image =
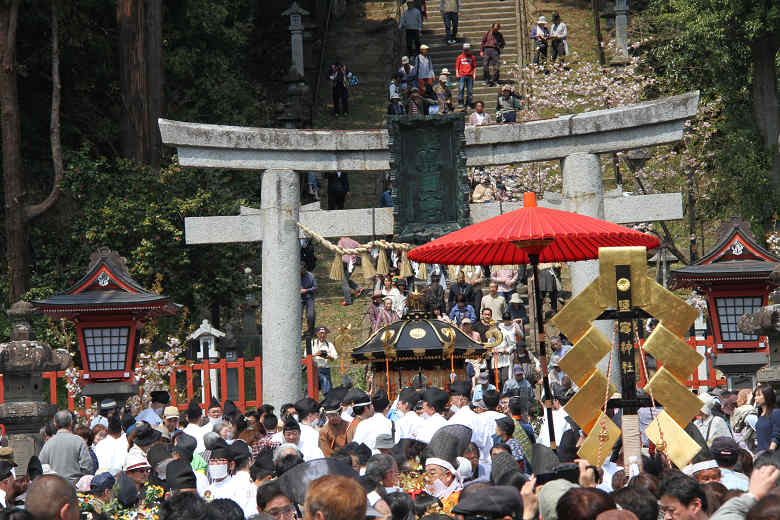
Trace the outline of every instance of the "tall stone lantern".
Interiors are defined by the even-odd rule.
[[[57,410],[56,405],[42,401],[43,389],[42,371],[63,371],[71,365],[70,353],[62,349],[52,349],[49,345],[35,340],[30,325],[30,318],[36,312],[31,303],[20,301],[11,306],[7,314],[12,325],[10,342],[0,344],[0,371],[3,375],[3,401],[0,405],[0,424],[4,425],[9,446],[14,450],[14,458],[19,467],[17,471],[19,475],[25,474],[29,458],[40,451],[43,442],[38,433],[42,426],[51,419]]]

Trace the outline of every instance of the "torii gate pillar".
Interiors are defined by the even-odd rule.
[[[300,247],[298,241],[297,223],[299,218],[299,176],[291,169],[271,169],[262,173],[261,190],[262,235],[263,239],[262,256],[263,275],[262,282],[262,300],[264,304],[262,310],[263,350],[262,366],[263,384],[263,401],[277,405],[298,401],[301,393],[301,349],[300,334],[292,332],[301,330],[300,275]]]
[[[562,196],[566,203],[566,210],[600,219],[605,217],[603,185],[599,155],[590,153],[575,153],[565,157],[562,161]],[[577,261],[570,264],[572,287],[572,294],[577,295],[599,276],[599,260]],[[613,322],[602,320],[594,322],[594,326],[600,329],[607,339],[612,337]],[[604,357],[598,365],[605,375],[608,371],[608,357]],[[619,371],[613,378],[613,382],[619,387]]]

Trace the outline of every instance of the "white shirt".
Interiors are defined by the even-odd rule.
[[[135,419],[137,423],[138,422],[144,421],[148,423],[153,426],[156,426],[162,423],[162,419],[153,408],[149,407],[138,414]]]
[[[560,22],[560,23],[551,25],[550,35],[560,38],[567,38],[568,33],[566,24],[564,22]]]
[[[321,458],[325,458],[323,453],[317,444],[313,445],[303,442],[302,437],[297,446],[298,450],[302,453],[305,462]]]
[[[487,410],[480,414],[476,414],[482,419],[483,417],[487,424],[490,424],[490,421],[492,421],[492,425],[495,429],[495,421],[502,418],[509,417],[506,415],[501,413],[494,410]]]
[[[204,452],[206,448],[203,439],[204,435],[207,431],[206,428],[213,428],[209,422],[205,427],[201,427],[193,423],[189,423],[183,430],[183,432],[195,438],[197,444],[195,452],[199,454]]]
[[[195,475],[196,481],[196,489],[199,496],[204,497],[205,493],[209,486],[208,478],[202,472],[198,471],[192,471]]]
[[[394,442],[397,443],[402,439],[407,438],[413,439],[415,430],[424,423],[424,419],[414,411],[412,410],[403,415],[396,423],[395,436]]]
[[[426,443],[429,443],[435,432],[447,424],[447,420],[437,412],[435,414],[423,420],[423,422],[418,426],[413,435],[416,440]]]
[[[98,460],[98,468],[96,468],[95,474],[106,471],[114,476],[122,470],[128,450],[126,435],[122,434],[117,438],[108,435],[94,446],[93,450]]]
[[[207,500],[212,501],[218,499],[228,499],[233,500],[234,484],[231,476],[227,476],[226,478],[220,481],[213,481],[208,487],[204,495],[210,493]]]
[[[552,412],[556,446],[560,446],[561,439],[564,432],[570,429],[570,424],[565,420],[568,415],[562,408]],[[549,431],[546,410],[543,410],[543,421],[540,432],[537,438],[537,443],[550,447]]]
[[[250,516],[257,514],[257,501],[256,503],[257,487],[252,480],[248,471],[240,471],[232,476],[232,481],[234,489],[233,499],[242,509],[247,520]]]
[[[2,504],[3,508],[7,507],[6,500],[6,493],[4,490],[0,490],[0,504]]]
[[[299,423],[301,430],[300,443],[306,446],[306,451],[311,451],[313,447],[319,450],[319,431],[308,425],[303,423]]]
[[[403,316],[406,298],[404,296],[398,289],[394,287],[390,291],[388,295],[391,298],[393,311],[397,313],[399,316]]]
[[[493,445],[492,436],[495,432],[495,421],[487,417],[482,419],[478,413],[477,415],[468,405],[461,408],[449,419],[448,423],[464,425],[472,429],[472,436],[471,441],[475,443],[480,451],[480,464],[485,465],[486,469],[491,467],[491,460],[490,451]]]
[[[324,342],[319,340],[319,338],[314,338],[312,341],[312,353],[315,354],[321,351],[326,351],[329,359],[314,355],[314,361],[319,368],[325,368],[329,367],[330,359],[334,360],[338,358],[338,354],[333,343],[326,340]]]
[[[384,433],[392,436],[392,422],[381,413],[375,412],[374,415],[359,422],[355,430],[353,438],[353,442],[362,443],[369,447],[373,452],[375,451],[376,439],[377,436]]]

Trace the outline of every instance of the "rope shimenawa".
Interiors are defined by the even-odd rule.
[[[401,252],[400,276],[405,278],[415,275],[412,269],[411,264],[407,257],[407,252],[414,247],[412,244],[391,242],[384,240],[374,240],[355,248],[345,248],[333,243],[299,222],[296,225],[307,235],[318,242],[334,254],[329,277],[334,280],[342,280],[344,276],[341,255],[349,255],[360,256],[363,276],[367,279],[372,279],[377,273],[386,275],[389,271],[389,265],[385,250],[396,250]],[[417,278],[423,279],[427,278],[426,264],[418,264]],[[375,246],[379,251],[378,260],[375,269],[369,255]]]

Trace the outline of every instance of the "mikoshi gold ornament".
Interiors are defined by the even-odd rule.
[[[614,387],[606,385],[609,379],[596,368],[597,362],[609,353],[612,368],[612,343],[591,323],[597,319],[616,319],[615,333],[619,349],[617,367],[620,371],[623,390],[621,398],[609,402],[623,408],[624,460],[635,460],[641,465],[636,417],[637,408],[660,402],[666,410],[655,418],[645,432],[660,452],[664,452],[676,466],[683,468],[701,448],[683,429],[699,410],[703,403],[684,386],[687,378],[704,358],[685,343],[682,337],[698,315],[698,311],[647,276],[646,251],[644,247],[599,248],[600,275],[551,319],[575,345],[558,364],[581,388],[563,409],[589,434],[577,454],[599,467],[618,439],[620,430],[603,412]],[[641,318],[652,316],[660,321],[644,345],[644,349],[664,365],[644,388],[650,397],[650,404],[636,396],[634,349],[637,328],[641,326]]]

